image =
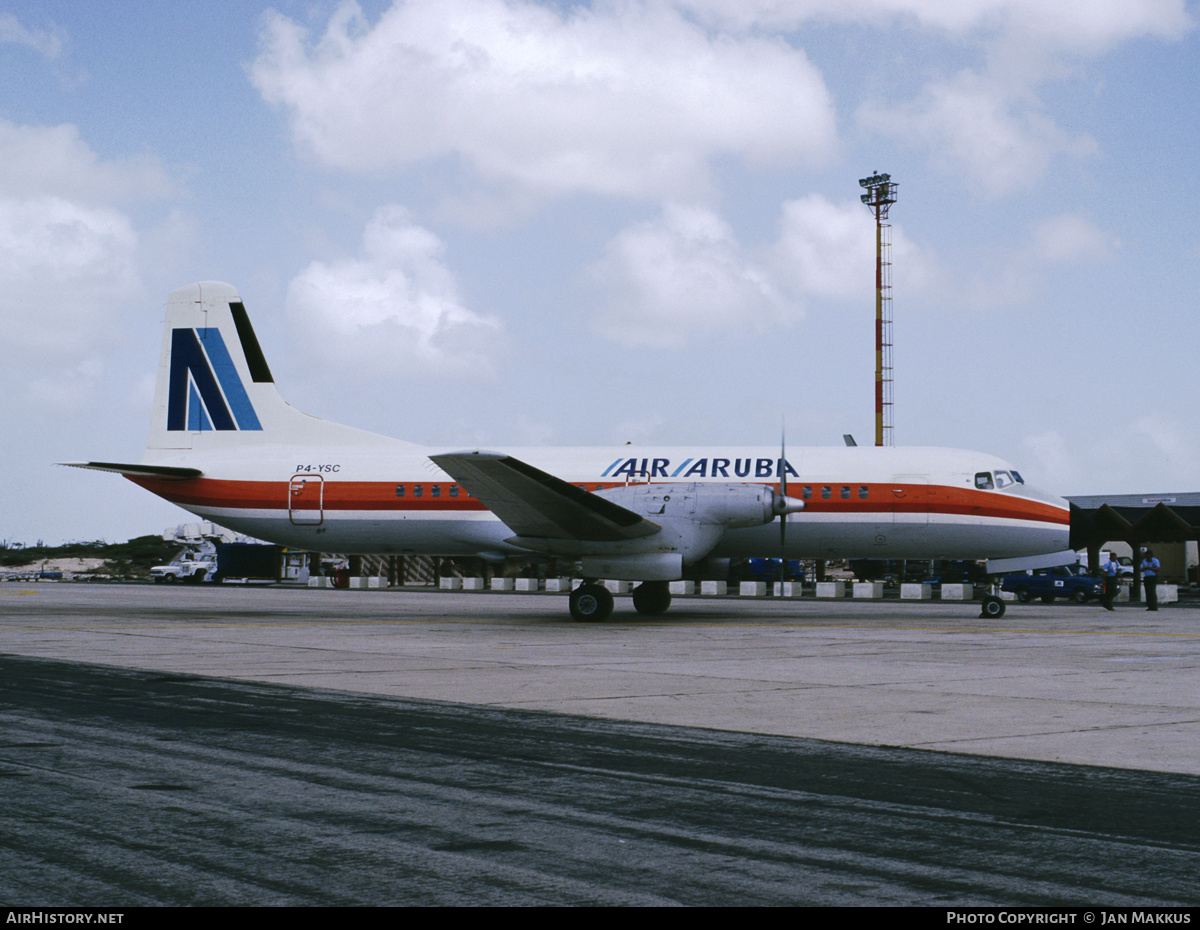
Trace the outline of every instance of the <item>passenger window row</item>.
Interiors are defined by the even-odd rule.
[[[400,499],[409,495],[409,488],[411,488],[411,498],[423,498],[425,486],[421,484],[411,485],[397,484],[395,488],[395,496]],[[429,489],[429,498],[438,498],[442,496],[443,488],[448,486],[438,484],[430,484]],[[457,484],[453,484],[448,487],[447,497],[458,498],[461,490]]]

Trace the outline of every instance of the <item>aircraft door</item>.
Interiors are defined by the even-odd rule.
[[[890,486],[891,498],[892,522],[910,525],[924,526],[928,524],[930,507],[929,480],[927,476],[919,475],[899,475],[894,477]]]
[[[289,481],[289,517],[293,525],[315,526],[323,524],[323,477],[319,475],[296,474]]]

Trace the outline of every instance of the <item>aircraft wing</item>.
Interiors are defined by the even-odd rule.
[[[470,451],[429,456],[433,461],[494,513],[520,537],[598,541],[618,541],[648,536],[661,531],[660,526],[615,503],[504,454],[480,451]]]
[[[146,465],[97,462],[61,462],[60,465],[110,472],[131,476],[173,479],[184,479],[200,477],[203,473],[200,469],[186,467]]]

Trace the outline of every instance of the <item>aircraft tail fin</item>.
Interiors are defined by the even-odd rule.
[[[238,292],[230,284],[202,281],[169,294],[151,426],[149,450],[226,449],[270,443],[303,444],[320,442],[346,444],[393,444],[397,441],[308,416],[289,406],[281,397]]]

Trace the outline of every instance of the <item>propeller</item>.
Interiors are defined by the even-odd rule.
[[[788,497],[785,424],[781,429],[781,452],[779,461],[780,483],[780,492],[774,496],[772,503],[772,510],[780,519],[780,584],[784,579],[787,563],[786,540],[787,518],[788,514],[805,510],[805,504],[803,500]]]

